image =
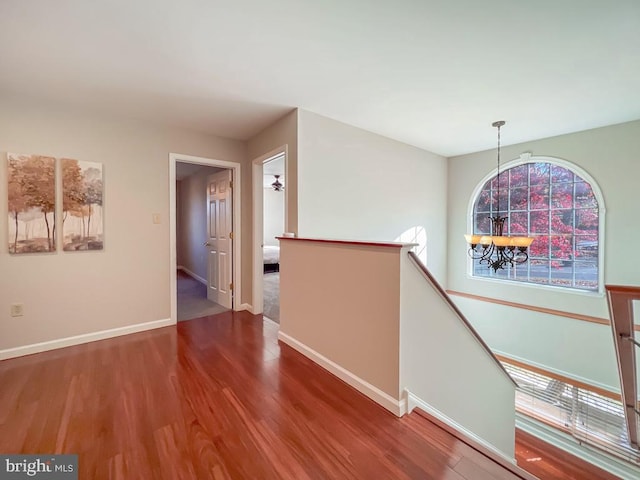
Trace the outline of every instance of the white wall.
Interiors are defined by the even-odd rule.
[[[472,322],[487,343],[497,352],[569,377],[613,391],[619,391],[619,381],[615,354],[610,326],[602,325],[536,312],[462,298],[454,295],[452,299]],[[598,361],[588,361],[591,357]]]
[[[441,282],[446,281],[446,178],[447,172],[446,161],[443,157],[307,111],[299,110],[298,177],[299,192],[298,199],[299,235],[307,237],[393,241],[410,227],[422,226],[426,229],[428,240],[428,267]]]
[[[515,433],[515,385],[468,329],[454,311],[442,298],[433,284],[426,279],[405,253],[400,259],[400,387],[409,391],[430,407],[492,446],[509,459],[514,459]]]
[[[103,251],[9,256],[7,243],[7,220],[0,223],[0,350],[87,333],[170,318],[169,227],[169,152],[175,152],[241,163],[246,154],[243,142],[47,105],[31,100],[12,97],[0,100],[0,147],[2,167],[0,171],[0,212],[6,212],[7,205],[5,152],[44,154],[104,163],[104,181],[105,247]],[[8,317],[11,303],[24,303],[24,317]],[[152,213],[160,213],[161,224],[152,224]]]
[[[247,142],[247,165],[244,169],[243,192],[243,204],[249,210],[253,208],[252,165],[253,160],[264,155],[281,146],[287,146],[287,170],[285,174],[287,181],[287,201],[288,231],[296,233],[298,229],[297,172],[298,144],[298,110],[293,110],[256,135]],[[243,256],[246,252],[242,266],[243,272],[243,302],[251,303],[253,299],[253,280],[252,263],[255,250],[252,243],[253,239],[253,233],[252,216],[245,215],[242,220],[243,238]]]
[[[640,149],[640,121],[618,125],[503,147],[501,159],[505,162],[519,157],[521,153],[529,152],[533,155],[557,157],[576,164],[592,176],[602,190],[606,207],[604,283],[640,285],[640,258],[630,255],[629,240],[640,236],[640,218],[637,199],[640,171],[638,156]],[[582,378],[613,388],[619,388],[610,326],[527,313],[522,310],[454,298],[493,348],[570,376]],[[471,195],[478,184],[496,165],[496,150],[449,158],[448,195],[449,226],[448,289],[526,304],[599,317],[608,318],[607,299],[601,294],[570,293],[565,290],[532,287],[513,283],[484,281],[467,276],[467,249],[463,236],[467,229],[468,207]],[[508,141],[508,133],[505,129],[502,139]]]
[[[264,237],[263,244],[270,246],[278,246],[279,244],[275,237],[281,235],[285,231],[284,222],[284,198],[285,196],[283,191],[276,191],[272,188],[264,188],[263,207]]]
[[[204,245],[208,238],[207,233],[207,184],[208,176],[223,169],[213,167],[203,167],[200,171],[185,178],[180,182],[181,186],[180,190],[176,192],[177,204],[176,215],[177,225],[176,229],[178,265],[184,267],[202,278],[207,279],[207,266],[208,250]]]

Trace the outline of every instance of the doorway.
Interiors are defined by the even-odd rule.
[[[216,314],[229,309],[241,310],[240,297],[241,268],[240,261],[240,165],[236,163],[170,153],[170,270],[171,318],[172,322]]]
[[[253,312],[279,324],[280,316],[279,300],[280,296],[280,282],[279,241],[275,239],[288,230],[287,208],[288,202],[288,191],[286,187],[287,177],[287,161],[286,146],[282,146],[258,158],[253,161],[253,209],[254,213],[253,234],[253,287]]]
[[[263,316],[277,323],[280,319],[280,252],[279,241],[275,238],[285,233],[285,207],[284,194],[286,187],[286,179],[284,161],[286,155],[282,154],[274,158],[265,161],[263,165],[263,277]]]

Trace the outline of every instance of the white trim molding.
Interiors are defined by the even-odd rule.
[[[183,266],[178,266],[177,269],[180,270],[184,272],[191,277],[201,283],[205,285],[207,285],[207,280],[200,276]]]
[[[177,319],[177,279],[176,272],[177,268],[176,221],[176,163],[179,162],[224,168],[232,170],[233,192],[233,229],[234,233],[233,246],[233,274],[234,294],[232,304],[232,310],[240,310],[240,304],[242,296],[242,279],[241,275],[242,269],[242,248],[241,213],[242,209],[241,200],[241,193],[242,177],[241,164],[229,161],[212,159],[183,154],[169,153],[169,204],[170,280],[170,317],[175,323]]]
[[[284,144],[252,160],[252,168],[253,226],[252,253],[253,251],[252,272],[252,303],[254,307],[253,314],[259,314],[263,312],[263,281],[264,269],[263,260],[264,222],[263,213],[264,195],[263,168],[264,164],[274,159],[284,155],[284,161],[285,181],[289,178],[288,163],[288,145]],[[289,189],[285,187],[284,192],[285,199],[284,204],[284,231],[288,232]]]
[[[177,323],[171,319],[164,319],[138,324],[129,325],[121,327],[68,337],[39,343],[1,350],[0,351],[0,360],[3,360],[47,351],[106,339],[174,325]]]
[[[239,308],[238,310],[240,311],[244,311],[244,310],[248,311],[253,314],[253,306],[250,304],[246,303],[242,303]]]
[[[407,390],[405,390],[406,404],[406,409],[407,413],[411,412],[417,407],[444,423],[453,429],[459,432],[462,436],[466,437],[482,446],[509,463],[516,465],[516,459],[498,449],[493,445],[467,429],[427,403]]]
[[[395,415],[399,417],[403,416],[406,412],[406,402],[401,399],[395,399],[390,395],[386,393],[324,356],[280,330],[278,334],[278,340],[286,344],[305,356],[349,385],[386,409]]]

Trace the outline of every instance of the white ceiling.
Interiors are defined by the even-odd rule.
[[[508,120],[503,132],[504,145],[638,119],[640,110],[640,0],[540,0],[534,1],[478,0],[237,0],[230,2],[211,0],[0,0],[0,93],[28,96],[246,140],[292,108],[299,107],[448,156],[495,147],[494,120]]]

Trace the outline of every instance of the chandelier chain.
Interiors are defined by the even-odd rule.
[[[527,250],[535,238],[529,237],[511,236],[504,231],[505,223],[507,224],[507,232],[511,230],[507,222],[508,214],[502,217],[500,207],[501,177],[500,167],[501,153],[501,128],[506,122],[501,120],[495,122],[491,125],[497,128],[497,180],[498,184],[496,189],[497,195],[497,210],[493,211],[493,194],[490,194],[490,211],[495,216],[489,216],[491,235],[479,234],[464,235],[469,245],[468,255],[473,259],[479,261],[479,264],[485,264],[496,272],[507,267],[513,267],[518,264],[522,264],[528,260]],[[493,180],[489,192],[493,192]]]
[[[497,180],[498,184],[497,191],[497,215],[501,214],[500,213],[500,163],[501,141],[501,126],[502,125],[498,124],[497,129],[498,133],[497,134],[497,141],[498,139],[497,146]]]

